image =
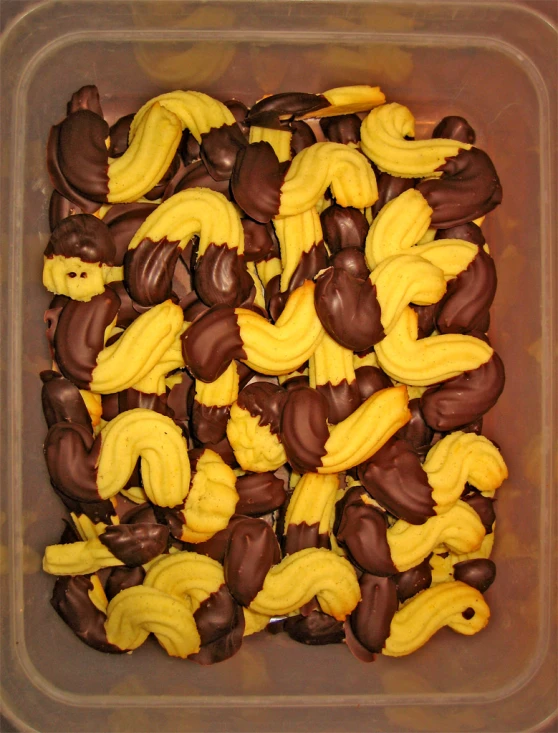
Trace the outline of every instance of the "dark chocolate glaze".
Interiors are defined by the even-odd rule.
[[[63,218],[77,214],[83,213],[81,208],[63,196],[55,188],[52,192],[49,204],[49,225],[51,233]]]
[[[244,245],[245,243],[244,256],[246,262],[260,262],[266,260],[273,250],[275,243],[275,234],[271,223],[262,224],[252,219],[245,217],[241,221],[244,232]]]
[[[238,362],[236,364],[239,377],[239,390],[242,390],[251,381],[257,376],[257,373],[250,369],[247,365],[242,362]]]
[[[359,280],[344,270],[337,268],[329,268],[316,279],[315,304],[318,316],[324,328],[333,339],[343,346],[357,352],[364,351],[382,339],[385,335],[381,323],[381,310],[376,294],[376,289],[369,279]]]
[[[433,431],[426,422],[421,409],[421,402],[420,398],[414,398],[407,403],[411,414],[409,422],[397,431],[395,438],[407,441],[420,458],[424,459],[430,447],[433,435]]]
[[[208,556],[217,561],[223,563],[226,552],[232,532],[236,524],[247,518],[236,514],[231,517],[226,528],[216,533],[209,539],[204,542],[193,544],[189,546],[191,550],[203,555]]]
[[[97,475],[96,465],[100,452],[101,444],[100,437],[94,439],[90,430],[82,425],[68,422],[60,422],[50,428],[45,439],[44,452],[48,470],[52,483],[63,493],[80,502],[98,502],[102,501],[97,489],[96,481]]]
[[[358,466],[358,476],[368,493],[392,514],[412,524],[422,524],[430,517],[435,515],[432,491],[418,456],[407,441],[393,437],[366,462]]]
[[[484,364],[474,370],[468,371],[441,384],[430,387],[423,394],[421,398],[421,408],[426,422],[434,430],[442,432],[451,431],[474,422],[481,417],[496,404],[504,388],[505,376],[504,366],[498,354],[494,352],[491,358]]]
[[[55,371],[48,370],[40,372],[40,377],[43,383],[41,395],[43,412],[48,427],[60,422],[66,421],[82,425],[90,431],[92,431],[91,419],[82,397],[77,387],[71,382]]]
[[[324,210],[320,215],[320,219],[322,227],[324,240],[333,254],[344,248],[355,248],[363,250],[369,229],[368,221],[361,211],[352,207],[342,207],[337,204],[333,204]]]
[[[476,511],[479,516],[487,534],[493,533],[493,525],[496,519],[496,514],[494,508],[494,500],[483,495],[468,484],[467,483],[466,489],[461,498],[467,504]]]
[[[228,181],[231,177],[237,154],[239,150],[249,144],[236,122],[230,125],[224,125],[218,128],[212,128],[201,136],[200,156],[212,178],[218,181]]]
[[[417,313],[418,319],[417,318],[418,339],[426,338],[432,334],[436,328],[436,320],[441,307],[441,301],[430,305],[421,306],[414,304],[410,304],[410,307]]]
[[[169,528],[160,524],[146,523],[134,523],[132,524],[120,524],[107,527],[99,537],[100,541],[116,557],[129,567],[142,566],[167,550],[169,532]]]
[[[345,495],[336,508],[340,513],[340,519],[337,531],[337,541],[346,548],[353,563],[366,572],[381,576],[393,575],[397,570],[392,561],[390,550],[387,540],[387,520],[384,512],[362,501],[361,494],[365,493],[362,487],[354,485]]]
[[[496,579],[496,564],[490,559],[479,558],[456,563],[453,567],[454,580],[461,581],[471,586],[484,594]]]
[[[57,579],[54,586],[51,604],[57,613],[72,630],[80,640],[96,650],[108,653],[121,653],[123,650],[108,642],[105,630],[106,615],[99,610],[93,603],[88,594],[94,588],[89,576],[64,576]]]
[[[103,293],[95,296],[89,302],[69,301],[60,315],[54,337],[56,361],[63,375],[72,381],[81,389],[87,389],[92,378],[92,373],[96,365],[98,355],[104,346],[104,335],[106,329],[116,317],[120,304],[120,299],[113,290],[107,288]]]
[[[280,164],[273,148],[268,142],[258,142],[249,145],[238,151],[231,179],[232,192],[235,200],[242,209],[253,219],[261,223],[267,223],[278,213],[280,205],[280,192],[285,173],[285,167]]]
[[[469,150],[460,150],[456,156],[447,159],[445,164],[437,168],[443,172],[441,178],[423,180],[416,186],[433,210],[431,226],[445,229],[472,221],[494,209],[502,200],[502,189],[498,176],[491,160],[485,152],[476,147]]]
[[[315,389],[326,398],[328,406],[328,422],[333,425],[343,421],[359,407],[361,403],[361,398],[358,384],[355,378],[350,384],[344,378],[339,384],[335,385],[328,383],[322,385],[318,384]]]
[[[127,150],[128,146],[129,132],[132,121],[135,115],[133,113],[121,117],[109,128],[110,144],[108,151],[109,157],[114,158],[118,158]]]
[[[203,665],[208,665],[220,662],[230,658],[239,650],[243,640],[245,625],[243,610],[231,595],[226,585],[224,583],[219,589],[202,602],[194,614],[194,619],[200,636],[201,644],[200,651],[187,657],[191,660]]]
[[[268,307],[273,320],[277,320],[283,311],[289,297],[292,292],[303,285],[305,281],[314,279],[315,275],[328,266],[328,253],[323,240],[312,246],[309,251],[302,253],[300,260],[293,273],[287,288],[284,292],[280,292],[280,276],[275,276],[268,284],[266,288],[266,297],[268,301]]]
[[[411,178],[401,178],[393,176],[383,171],[379,176],[377,181],[378,191],[378,198],[372,208],[372,213],[375,218],[380,210],[389,202],[411,188],[415,187],[415,179]]]
[[[156,208],[156,204],[146,203],[113,204],[102,220],[108,227],[114,243],[116,251],[114,262],[115,266],[122,266],[129,245],[134,235],[144,221]]]
[[[200,155],[200,144],[188,129],[184,129],[182,135],[180,143],[178,148],[178,152],[185,166],[189,166],[194,161],[199,161]],[[204,164],[203,168],[207,171]]]
[[[153,507],[149,502],[145,502],[142,504],[133,504],[132,507],[126,510],[121,514],[120,521],[123,524],[157,524],[157,521]]]
[[[328,101],[323,95],[300,92],[284,92],[265,97],[252,106],[246,117],[246,124],[266,127],[270,124],[270,120],[288,117],[299,116],[330,106]]]
[[[249,133],[249,126],[245,122],[246,115],[248,114],[248,108],[242,101],[232,98],[231,100],[227,100],[224,104],[232,113],[243,134],[248,135]]]
[[[157,243],[148,238],[141,241],[135,249],[128,250],[124,258],[124,278],[132,300],[143,306],[153,306],[161,303],[170,297],[172,290],[172,282],[174,271],[180,252],[177,241],[170,242],[165,238]]]
[[[146,572],[142,566],[134,567],[122,567],[118,566],[111,569],[111,571],[104,588],[107,598],[109,601],[121,591],[131,587],[142,585]]]
[[[184,320],[187,322],[192,322],[199,316],[209,310],[209,307],[198,298],[196,292],[193,290],[184,307]]]
[[[178,384],[172,387],[167,396],[167,406],[173,413],[173,420],[182,430],[187,436],[189,432],[189,405],[192,386],[195,382],[186,371],[181,371],[182,377],[182,381]]]
[[[87,109],[81,109],[71,114],[59,124],[58,155],[58,160],[61,173],[72,187],[89,199],[102,203],[106,202],[109,191],[108,182],[108,152],[105,141],[109,134],[109,127],[103,118]]]
[[[226,245],[218,245],[211,243],[202,256],[198,256],[194,273],[193,282],[194,287],[199,297],[206,305],[211,306],[221,304],[238,307],[248,298],[255,283],[246,268],[244,257],[238,254],[237,248],[230,248]]]
[[[287,396],[287,392],[281,387],[270,382],[260,381],[249,385],[240,391],[237,401],[239,407],[248,411],[252,417],[258,417],[260,427],[268,426],[273,434],[278,435],[280,431],[281,417]]]
[[[331,264],[334,268],[343,269],[353,277],[360,280],[364,280],[368,278],[370,274],[363,251],[353,247],[340,249],[331,259]]]
[[[58,544],[69,544],[81,541],[81,538],[74,527],[72,523],[65,519],[63,519],[64,525],[64,529],[60,538]]]
[[[312,129],[308,124],[301,120],[297,121],[293,121],[288,124],[292,134],[290,150],[291,150],[291,157],[293,157],[303,150],[316,142],[316,138]]]
[[[432,138],[443,138],[456,140],[460,142],[473,145],[476,139],[476,135],[474,130],[469,124],[465,118],[458,116],[446,116],[436,126],[432,134]]]
[[[59,490],[51,480],[51,484],[55,492],[69,512],[73,512],[77,514],[84,514],[91,519],[93,523],[103,522],[106,524],[111,524],[112,520],[116,513],[113,505],[110,499],[102,500],[98,497],[98,501],[81,501],[71,497]],[[79,537],[74,541],[80,541]]]
[[[266,576],[271,567],[279,562],[281,557],[280,547],[272,527],[262,519],[244,517],[241,521],[235,522],[230,535],[223,562],[226,583],[233,597],[243,606],[248,606],[262,588]]]
[[[284,381],[282,385],[284,389],[291,390],[296,389],[300,387],[309,387],[309,377],[306,375],[298,375],[288,379]]]
[[[364,662],[371,662],[374,658],[373,654],[381,652],[390,633],[390,627],[393,616],[398,609],[397,591],[395,581],[390,577],[379,577],[365,572],[359,580],[362,598],[360,602],[345,622],[345,631],[347,645],[355,657]]]
[[[199,160],[190,164],[187,168],[182,178],[177,182],[173,189],[170,188],[165,191],[165,199],[176,193],[186,190],[190,188],[201,187],[208,188],[224,195],[230,201],[230,189],[228,180],[222,181],[216,181],[209,173],[203,161]]]
[[[306,616],[300,615],[287,618],[284,623],[284,631],[294,640],[300,643],[311,645],[322,645],[340,643],[344,640],[345,636],[343,622],[337,620],[333,617],[316,610]]]
[[[166,395],[158,395],[154,393],[147,393],[141,392],[133,388],[129,388],[118,393],[118,413],[138,408],[147,409],[154,411],[160,414],[172,417],[172,411],[168,408]]]
[[[117,316],[116,326],[125,328],[133,322],[140,315],[148,310],[151,306],[142,306],[132,300],[128,292],[125,287],[123,282],[119,281],[108,283],[107,288],[111,290],[117,295],[120,300],[120,305]]]
[[[116,252],[115,246],[108,228],[106,224],[98,218],[89,214],[76,214],[62,220],[53,231],[44,252],[45,257],[49,258],[59,255],[67,258],[76,257],[86,263],[102,263],[113,266]]]
[[[393,385],[390,379],[380,368],[369,365],[355,368],[355,375],[361,399],[362,402],[375,393],[381,390],[392,387]]]
[[[97,87],[93,85],[86,85],[74,92],[67,106],[67,115],[69,115],[80,110],[86,109],[103,118],[103,113],[100,101],[99,93]]]
[[[430,587],[432,580],[432,570],[429,561],[429,556],[418,565],[393,576],[397,587],[397,593],[400,604],[404,602],[421,591]]]
[[[493,301],[497,285],[497,276],[493,259],[480,247],[476,255],[466,269],[461,272],[447,284],[447,290],[436,319],[438,330],[442,333],[468,333],[475,330],[481,330],[487,313]]]
[[[225,463],[233,468],[239,467],[232,448],[226,436],[222,440],[216,443],[210,443],[202,444],[198,441],[194,439],[194,444],[198,447],[210,449],[219,455]]]
[[[304,549],[311,548],[323,548],[330,549],[330,541],[328,533],[319,533],[319,522],[309,525],[304,521],[298,524],[288,524],[286,532],[283,538],[283,549],[285,555],[293,554]]]
[[[285,501],[287,497],[283,480],[271,472],[247,474],[237,477],[236,484],[236,490],[239,496],[239,500],[236,506],[236,513],[251,516],[260,516],[278,509]]]
[[[463,224],[446,229],[439,229],[436,231],[435,240],[442,239],[457,239],[464,240],[482,247],[485,243],[485,239],[481,229],[478,225],[473,222],[469,222],[464,224]]]
[[[211,308],[200,316],[190,327],[182,337],[182,351],[185,363],[192,374],[195,378],[205,382],[213,382],[224,373],[233,359],[242,359],[246,358],[234,308],[224,305],[218,305]]]
[[[209,406],[200,403],[194,398],[192,410],[192,418],[191,426],[194,437],[202,444],[209,443],[217,443],[225,437],[227,424],[230,413],[230,406]]]
[[[318,121],[326,139],[332,142],[344,144],[355,143],[359,143],[361,138],[360,131],[362,120],[355,114],[344,114],[344,115],[324,117]]]
[[[280,436],[290,464],[294,471],[301,474],[308,472],[315,472],[318,467],[322,465],[321,459],[326,453],[325,445],[329,437],[329,433],[327,425],[328,407],[325,398],[312,388],[301,387],[297,389],[288,391],[282,415]]]
[[[150,201],[154,201],[163,197],[168,187],[171,187],[174,192],[174,184],[173,180],[181,167],[180,155],[176,154],[162,177],[154,187],[144,194],[144,197]]]

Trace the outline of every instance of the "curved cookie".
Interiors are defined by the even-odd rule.
[[[311,387],[321,393],[326,399],[328,403],[328,422],[335,425],[345,419],[358,408],[361,402],[360,393],[353,364],[353,352],[340,345],[326,333],[323,337],[309,361],[309,382]]]
[[[209,557],[192,552],[183,551],[159,557],[149,567],[143,582],[144,587],[150,587],[176,597],[189,601],[193,612],[197,610],[201,604],[225,582],[222,565]]]
[[[324,476],[312,473],[306,473],[298,482],[288,504],[284,522],[284,542],[286,554],[291,554],[308,547],[329,547],[330,523],[339,484],[338,476],[334,474]]]

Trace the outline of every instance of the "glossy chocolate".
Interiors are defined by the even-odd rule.
[[[276,245],[275,234],[271,223],[266,224],[262,224],[245,216],[241,221],[244,233],[244,257],[246,262],[260,262],[266,260],[273,250]]]
[[[157,243],[147,238],[140,242],[136,248],[128,251],[124,258],[124,276],[128,291],[132,299],[142,306],[152,306],[162,303],[170,297],[172,290],[172,281],[176,264],[180,252],[177,241],[170,242],[165,238]]]
[[[436,231],[435,240],[442,239],[459,239],[473,243],[481,247],[485,244],[485,239],[481,229],[478,225],[473,222],[469,222],[464,224],[463,224],[446,229],[439,229]]]
[[[248,135],[249,133],[249,126],[245,123],[245,119],[248,113],[248,107],[241,101],[233,98],[224,102],[225,105],[232,113],[243,134]]]
[[[280,548],[273,530],[269,524],[263,520],[244,516],[242,520],[235,522],[230,535],[223,563],[226,583],[233,597],[243,606],[248,606],[262,588],[266,576],[271,567],[279,562],[281,557]]]
[[[381,576],[391,575],[397,572],[397,568],[393,564],[387,538],[387,519],[384,512],[364,502],[360,496],[366,492],[359,486],[355,486],[347,492],[338,506],[341,515],[337,532],[337,540],[348,551],[350,559],[360,568],[366,572]]]
[[[101,498],[98,492],[96,483],[97,473],[96,465],[100,453],[101,443],[100,436],[96,440],[89,429],[82,425],[68,422],[60,422],[50,428],[44,441],[44,451],[47,467],[52,483],[63,493],[79,502],[100,502]]]
[[[173,420],[182,430],[188,436],[189,418],[189,408],[191,389],[194,381],[191,377],[185,370],[181,370],[182,377],[182,381],[172,387],[167,396],[167,406],[173,413]]]
[[[287,396],[287,392],[281,387],[270,382],[261,381],[250,384],[240,391],[237,401],[239,407],[248,411],[252,417],[258,417],[260,427],[268,426],[273,434],[278,435],[280,431],[281,417]]]
[[[400,603],[404,602],[418,593],[423,590],[430,587],[432,580],[432,569],[429,563],[429,556],[418,565],[403,572],[397,574],[393,576],[395,582],[397,587],[397,595]]]
[[[443,138],[456,140],[460,142],[473,145],[476,139],[476,135],[474,130],[469,124],[465,118],[458,116],[446,116],[436,126],[432,134],[432,138]]]
[[[120,298],[108,287],[103,293],[95,296],[89,302],[71,301],[67,303],[60,315],[54,337],[54,344],[56,360],[62,374],[72,381],[81,389],[87,389],[92,378],[92,373],[96,365],[98,355],[104,346],[105,330],[116,317],[120,304]]]
[[[454,580],[461,581],[471,586],[484,594],[496,579],[496,564],[490,559],[479,558],[456,563],[453,567]]]
[[[308,124],[301,120],[289,122],[289,128],[291,132],[291,144],[290,148],[291,152],[291,157],[293,157],[306,148],[312,145],[316,142],[316,137],[312,129]]]
[[[141,202],[141,203],[118,204],[112,205],[103,218],[103,223],[107,225],[115,246],[116,250],[114,261],[115,266],[122,266],[129,244],[136,232],[144,221],[155,209],[157,205],[155,204]]]
[[[433,437],[433,431],[427,423],[421,409],[421,402],[420,398],[414,398],[409,400],[408,407],[411,414],[411,417],[408,423],[398,430],[395,437],[407,441],[415,452],[423,459],[428,451]]]
[[[208,556],[222,564],[224,560],[225,555],[233,529],[237,523],[245,519],[246,517],[234,514],[231,518],[226,528],[215,533],[211,538],[204,542],[193,544],[188,548],[202,555]]]
[[[355,114],[343,114],[345,115],[323,117],[318,121],[326,139],[334,143],[347,144],[351,143],[356,144],[361,141],[360,130],[362,122],[360,118]]]
[[[421,306],[414,304],[410,304],[410,307],[416,312],[418,317],[417,322],[417,332],[418,340],[432,335],[436,328],[436,319],[441,307],[441,301],[430,305]]]
[[[93,523],[103,522],[106,524],[111,524],[112,520],[116,513],[111,500],[101,500],[99,496],[97,501],[79,500],[71,497],[58,489],[51,480],[51,484],[55,493],[60,499],[69,512],[73,512],[79,515],[84,514],[91,519]],[[78,537],[77,542],[82,538]]]
[[[110,145],[108,151],[109,157],[114,158],[118,158],[127,150],[130,126],[135,115],[133,113],[119,118],[110,128],[109,132],[110,138]]]
[[[233,359],[246,359],[246,354],[244,350],[236,315],[233,308],[225,305],[218,305],[211,308],[200,316],[190,327],[182,337],[182,351],[185,362],[189,370],[195,378],[205,382],[213,382],[225,371]]]
[[[359,580],[362,597],[360,602],[345,622],[345,630],[347,646],[356,658],[365,662],[370,662],[374,660],[374,654],[381,652],[390,633],[390,627],[393,616],[398,609],[398,602],[396,586],[393,578],[375,576],[365,572]]]
[[[504,364],[495,351],[491,358],[477,369],[468,371],[441,384],[433,386],[427,389],[421,398],[421,410],[428,425],[434,430],[442,432],[452,431],[476,421],[495,405],[503,390],[505,382]]]
[[[342,269],[356,279],[363,280],[367,279],[370,274],[364,255],[363,251],[353,247],[340,249],[331,259],[331,265],[335,268]]]
[[[49,176],[54,187],[59,194],[82,212],[89,213],[93,213],[100,208],[101,203],[92,200],[76,189],[67,179],[61,169],[59,149],[61,125],[56,125],[51,128],[47,144],[47,159],[46,163]]]
[[[91,214],[76,214],[62,220],[55,228],[44,251],[44,255],[48,258],[58,255],[68,258],[76,257],[86,263],[101,263],[113,266],[116,252],[115,246],[108,228],[104,222]]]
[[[166,394],[158,395],[154,393],[144,393],[133,388],[129,388],[118,393],[118,412],[121,413],[133,409],[139,408],[151,410],[163,415],[172,416],[171,410],[169,410],[167,403]]]
[[[243,255],[238,255],[238,249],[211,243],[202,256],[197,258],[193,281],[194,287],[199,297],[206,305],[211,306],[220,304],[238,307],[248,298],[255,283],[247,270]]]
[[[169,528],[160,524],[144,523],[134,523],[132,524],[120,524],[107,527],[99,537],[100,541],[116,557],[129,567],[142,566],[167,550],[169,532]]]
[[[93,85],[85,85],[72,94],[72,96],[67,106],[67,116],[79,110],[85,109],[94,113],[103,118],[103,113],[100,101],[99,93],[97,87]]]
[[[209,443],[217,443],[225,437],[227,424],[229,418],[230,410],[230,406],[209,406],[200,403],[194,398],[192,410],[191,426],[194,437],[202,444]]]
[[[495,295],[497,284],[497,278],[494,260],[480,247],[477,253],[468,267],[447,283],[447,292],[442,301],[436,320],[438,330],[442,333],[469,333],[475,330],[482,330],[487,313],[492,304]]]
[[[210,449],[219,455],[225,463],[233,468],[237,468],[238,466],[234,452],[226,436],[222,440],[216,443],[208,443],[202,444],[198,441],[194,439],[194,443],[197,447]]]
[[[239,500],[236,506],[236,513],[251,516],[260,516],[278,509],[285,501],[287,497],[284,481],[271,472],[246,474],[238,477],[236,481],[236,490],[239,496]]]
[[[208,665],[220,662],[230,658],[239,650],[243,640],[245,621],[242,609],[231,595],[226,585],[223,584],[220,588],[201,603],[199,607],[194,613],[194,619],[200,636],[201,644],[200,651],[187,657],[191,660],[203,665]]]
[[[299,261],[291,277],[290,281],[286,290],[282,292],[280,290],[280,276],[276,276],[270,280],[266,289],[266,297],[270,314],[275,322],[278,319],[283,311],[289,297],[292,292],[303,285],[306,280],[313,280],[316,274],[328,266],[328,254],[324,242],[320,241],[310,248],[307,252],[303,252]]]
[[[422,524],[431,516],[435,514],[431,488],[426,473],[422,467],[418,456],[407,441],[393,437],[366,462],[358,466],[358,476],[368,493],[392,514],[412,524]]]
[[[393,384],[388,376],[380,368],[369,365],[355,368],[355,375],[361,399],[362,402],[375,393],[383,389],[390,388]]]
[[[142,585],[146,573],[142,565],[135,567],[116,567],[112,568],[104,588],[107,598],[109,601],[121,591],[131,587]]]
[[[461,498],[461,499],[477,512],[486,531],[486,535],[492,533],[493,529],[493,525],[496,520],[496,515],[494,507],[494,500],[484,496],[467,483],[466,489]]]
[[[267,223],[278,213],[280,204],[280,190],[285,176],[285,167],[281,165],[271,145],[267,142],[257,142],[247,146],[238,152],[231,179],[232,193],[237,204],[253,219],[261,223]]]
[[[165,197],[165,194],[168,188],[174,192],[175,183],[173,180],[181,167],[180,155],[176,154],[168,168],[156,185],[154,187],[144,194],[144,197],[150,201],[154,201]]]
[[[118,327],[126,328],[129,325],[140,315],[148,310],[151,306],[142,306],[132,300],[122,281],[116,281],[108,284],[106,288],[111,290],[117,295],[120,300],[120,306],[118,310],[116,325]]]
[[[335,385],[328,383],[316,386],[316,390],[325,397],[328,405],[328,421],[332,426],[344,420],[360,406],[361,402],[361,398],[358,384],[356,379],[349,383],[344,378],[341,382]]]
[[[52,192],[49,204],[49,225],[51,233],[63,218],[77,214],[83,213],[81,208],[73,203],[62,195],[55,189]]]
[[[179,179],[173,189],[169,188],[165,193],[165,199],[178,192],[192,188],[201,187],[208,188],[224,195],[227,199],[231,199],[229,180],[217,181],[210,175],[203,161],[199,160],[190,164],[186,169],[183,176]]]
[[[89,591],[93,591],[93,584],[88,576],[65,576],[57,578],[50,603],[64,621],[83,642],[96,650],[108,653],[119,653],[123,651],[107,641],[105,629],[106,614],[102,613],[93,603],[89,596]]]
[[[323,548],[330,549],[330,542],[328,533],[319,533],[319,522],[310,525],[305,522],[297,524],[292,523],[287,526],[287,530],[283,538],[283,550],[285,555],[293,554],[307,548]]]
[[[211,128],[208,132],[202,133],[201,139],[200,156],[212,178],[218,181],[228,181],[231,177],[238,151],[249,144],[236,122],[230,125],[224,125],[218,128]]]
[[[66,379],[60,374],[51,370],[47,370],[40,373],[40,377],[43,383],[41,395],[43,412],[48,427],[60,422],[66,421],[82,425],[91,432],[92,430],[91,418],[78,388],[70,381]]]
[[[502,189],[498,176],[491,160],[485,152],[476,147],[469,150],[460,150],[457,155],[446,160],[446,163],[438,168],[442,173],[441,178],[423,180],[416,186],[433,210],[431,226],[445,229],[469,222],[493,210],[502,201]]]
[[[331,253],[334,254],[344,248],[355,248],[363,250],[369,229],[368,221],[361,211],[352,207],[342,207],[336,203],[326,208],[320,215],[320,218],[324,239]]]
[[[382,172],[377,179],[378,193],[378,198],[372,208],[372,213],[375,218],[380,210],[389,202],[411,188],[415,187],[415,179],[411,178],[402,178],[390,175],[390,173]]]
[[[326,453],[325,445],[329,437],[329,431],[327,425],[328,407],[326,399],[312,388],[301,387],[297,389],[288,391],[282,415],[280,436],[292,469],[298,473],[315,472],[318,467],[322,465],[321,459]]]
[[[289,118],[295,116],[300,116],[329,106],[329,102],[323,95],[300,92],[284,92],[265,97],[252,106],[246,117],[246,123],[251,125],[264,126],[269,125],[271,120],[277,120],[281,118]]]
[[[182,135],[180,143],[178,148],[178,152],[185,166],[189,166],[193,161],[199,161],[200,157],[200,144],[188,129],[184,129]],[[208,176],[206,166],[202,164]]]
[[[359,352],[369,348],[385,337],[381,322],[381,310],[376,294],[376,289],[369,279],[359,280],[340,268],[329,268],[316,279],[315,305],[318,316],[324,328],[333,339],[346,348]]]
[[[285,620],[283,627],[284,631],[295,641],[308,645],[322,645],[340,643],[344,640],[345,635],[343,622],[337,620],[333,617],[316,610],[306,616],[300,615],[289,617]]]

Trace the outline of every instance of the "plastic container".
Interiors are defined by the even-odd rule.
[[[548,725],[556,706],[555,588],[553,566],[553,438],[557,419],[552,352],[556,331],[556,168],[555,164],[556,124],[555,31],[539,14],[507,3],[327,2],[94,2],[41,3],[8,28],[3,49],[2,140],[4,159],[2,215],[2,376],[3,380],[2,445],[5,456],[2,493],[2,681],[5,713],[21,730],[60,731],[520,731]],[[49,366],[42,314],[49,300],[41,284],[42,251],[48,238],[47,207],[50,184],[45,167],[45,145],[50,125],[62,118],[71,93],[85,83],[98,84],[109,123],[155,94],[178,88],[203,90],[224,100],[234,95],[250,103],[267,93],[297,89],[317,92],[346,83],[379,83],[389,99],[408,104],[419,121],[419,135],[446,114],[464,114],[478,132],[477,143],[491,154],[504,186],[504,204],[487,218],[484,230],[497,264],[499,287],[492,314],[491,337],[507,368],[507,388],[485,423],[485,433],[500,444],[512,475],[500,492],[495,553],[499,577],[486,596],[493,612],[489,628],[473,638],[460,637],[445,628],[418,653],[403,659],[380,658],[370,665],[360,663],[342,646],[311,649],[281,636],[252,636],[233,659],[210,668],[168,658],[154,643],[120,657],[99,654],[79,642],[49,607],[52,580],[39,569],[44,547],[60,537],[62,507],[50,488],[41,448],[46,430],[41,412],[39,371]]]

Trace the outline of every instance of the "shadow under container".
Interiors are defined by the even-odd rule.
[[[538,14],[511,3],[335,2],[97,2],[44,2],[8,27],[3,47],[2,306],[2,448],[5,456],[2,491],[2,681],[4,712],[21,730],[60,731],[494,731],[527,731],[549,724],[556,707],[555,559],[552,553],[555,504],[553,470],[556,419],[554,346],[556,334],[556,105],[555,30]],[[54,581],[39,568],[45,545],[59,541],[63,508],[51,489],[41,450],[46,430],[41,411],[39,371],[50,365],[42,316],[50,298],[41,285],[42,253],[49,236],[47,210],[51,186],[45,167],[45,147],[50,125],[62,119],[70,94],[84,84],[97,84],[109,124],[156,94],[177,88],[202,90],[223,100],[236,97],[250,104],[265,94],[293,90],[319,92],[336,86],[361,83],[380,84],[388,99],[408,105],[417,118],[417,135],[426,135],[445,114],[465,115],[477,132],[477,143],[492,156],[504,186],[504,203],[488,217],[483,228],[497,267],[499,286],[492,312],[491,340],[507,366],[507,386],[499,402],[486,419],[484,433],[501,445],[511,476],[499,492],[495,552],[499,577],[486,596],[493,614],[487,630],[469,639],[443,629],[419,652],[401,659],[379,657],[372,665],[360,664],[343,645],[315,648],[265,633],[250,637],[232,660],[207,668],[167,657],[156,643],[147,643],[132,655],[103,655],[81,644],[48,604]]]

